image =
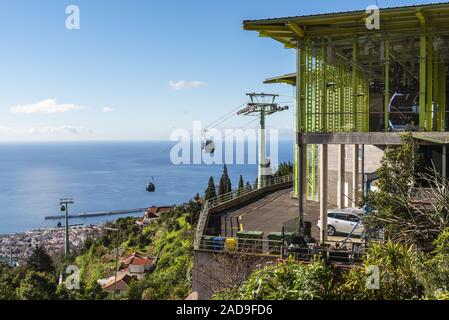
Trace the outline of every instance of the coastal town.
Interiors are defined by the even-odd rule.
[[[64,248],[64,239],[65,227],[52,227],[50,228],[40,228],[29,231],[9,234],[0,235],[0,260],[15,265],[19,264],[28,257],[36,246],[42,246],[53,257],[61,253]],[[88,237],[95,238],[101,235],[104,229],[104,224],[74,225],[69,227],[70,248],[77,249],[81,248],[85,241]],[[151,206],[146,209],[142,217],[136,220],[136,224],[141,227],[147,225],[153,221],[158,219],[161,213],[171,211],[174,206]]]
[[[36,246],[43,246],[50,255],[54,256],[60,253],[64,246],[64,227],[59,227],[57,228],[45,228],[35,229],[30,231],[10,234],[8,235],[0,235],[0,256],[3,260],[15,263],[13,264],[19,263],[28,257]],[[72,248],[80,248],[87,237],[95,237],[102,233],[103,228],[103,224],[97,225],[83,225],[73,226],[69,228],[69,233],[70,243]]]

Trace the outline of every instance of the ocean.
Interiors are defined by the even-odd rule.
[[[74,204],[69,207],[71,214],[85,212],[117,210],[148,207],[154,205],[170,205],[183,203],[192,198],[198,192],[202,195],[211,175],[218,184],[224,165],[173,165],[170,160],[170,148],[175,143],[166,141],[156,142],[92,142],[4,143],[0,144],[0,234],[28,231],[37,228],[57,226],[58,220],[45,221],[44,217],[50,215],[60,215],[59,198],[69,197],[74,199]],[[233,186],[237,186],[240,173],[252,185],[257,175],[257,164],[228,164],[228,170]],[[293,141],[279,141],[278,162],[293,161]],[[121,216],[106,216],[70,220],[70,224],[93,224],[115,219]],[[153,175],[157,191],[149,194],[145,188]]]

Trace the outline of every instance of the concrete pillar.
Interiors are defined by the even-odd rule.
[[[338,164],[337,191],[337,205],[339,209],[340,209],[344,208],[345,194],[345,145],[339,145],[338,148]]]
[[[265,114],[263,110],[262,109],[260,116],[260,121],[259,142],[259,160],[258,181],[258,188],[260,189],[264,187],[265,185],[266,171],[265,173],[266,168],[265,147]]]
[[[366,191],[365,176],[365,145],[361,145],[361,151],[360,149],[361,155],[361,160],[360,164],[361,168],[361,192],[362,196],[365,196]]]
[[[327,241],[327,222],[328,200],[328,145],[320,145],[320,190],[319,194],[320,208],[320,218],[321,222],[320,237],[320,242],[323,243]]]
[[[358,203],[359,183],[359,145],[355,143],[354,147],[353,156],[353,165],[352,186],[352,205],[353,207],[357,207]]]
[[[307,192],[306,168],[307,154],[306,149],[307,151],[307,145],[301,143],[298,147],[298,157],[299,165],[297,166],[298,170],[297,174],[298,188],[298,195],[299,227],[304,226],[304,219],[307,197]],[[300,229],[301,234],[304,230]]]
[[[442,150],[442,176],[445,178],[447,178],[447,146],[445,145],[443,145]]]

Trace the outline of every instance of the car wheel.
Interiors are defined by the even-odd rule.
[[[327,230],[328,236],[334,236],[336,232],[335,228],[332,226],[328,226],[328,232]]]

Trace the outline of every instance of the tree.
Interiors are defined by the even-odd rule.
[[[253,187],[254,190],[257,190],[258,188],[258,177],[256,177]]]
[[[239,195],[243,194],[244,187],[244,183],[242,175],[240,175],[239,180],[237,194]]]
[[[208,185],[206,190],[205,191],[205,200],[208,200],[216,197],[217,196],[215,186],[214,180],[212,176],[209,179]]]
[[[200,194],[197,192],[194,197],[193,200],[198,202],[199,200],[200,202]]]
[[[246,185],[246,189],[249,191],[253,190],[252,189],[252,187],[249,181],[247,181]]]
[[[102,287],[97,283],[91,286],[87,287],[85,283],[81,281],[79,289],[71,289],[73,290],[68,289],[64,283],[58,286],[56,293],[58,299],[61,300],[101,300],[105,299],[108,295],[108,293],[102,289]]]
[[[19,284],[18,282],[18,278],[14,275],[13,271],[7,266],[0,263],[0,301],[3,300],[16,300],[17,298],[16,291],[15,291]]]
[[[238,190],[240,191],[244,188],[244,184],[242,175],[240,175],[239,180]]]
[[[18,298],[24,300],[53,300],[57,298],[56,291],[57,291],[57,287],[55,279],[51,275],[41,272],[31,271],[27,273],[27,274],[24,280],[22,280],[19,287],[17,291]]]
[[[274,177],[280,177],[289,175],[293,174],[293,164],[290,162],[286,162],[288,163],[280,163],[279,166],[274,175]]]
[[[224,166],[222,175],[220,181],[218,195],[222,195],[228,193],[232,191],[232,188],[231,181],[229,177],[227,168],[226,163]]]
[[[50,257],[42,246],[36,245],[36,246],[31,255],[27,258],[26,263],[27,267],[31,270],[39,272],[44,272],[48,273],[53,274],[55,273],[55,269],[53,263],[52,258]]]
[[[368,193],[368,206],[372,208],[370,214],[365,217],[364,222],[368,230],[384,230],[388,238],[408,243],[413,243],[426,250],[432,250],[432,242],[445,228],[449,227],[449,181],[433,168],[424,167],[419,146],[410,132],[401,137],[403,144],[397,149],[387,149],[381,162],[381,166],[377,173],[379,177],[379,191]]]

